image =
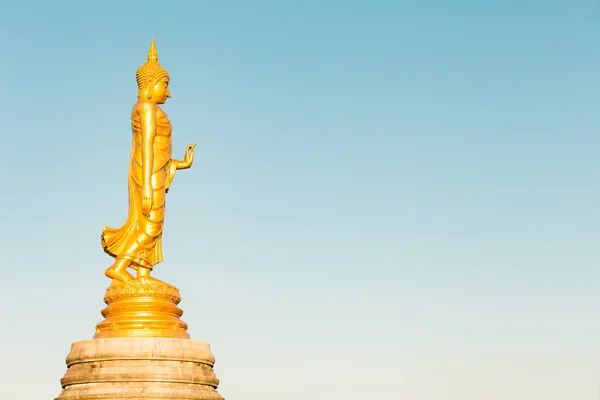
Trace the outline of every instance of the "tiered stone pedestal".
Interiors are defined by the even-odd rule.
[[[214,359],[209,344],[195,340],[175,338],[125,337],[121,338],[104,338],[88,340],[74,343],[66,360],[68,369],[61,382],[63,390],[56,400],[116,400],[120,399],[141,400],[183,399],[188,400],[223,400],[216,390],[219,382],[213,371]]]

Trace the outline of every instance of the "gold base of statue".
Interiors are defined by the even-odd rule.
[[[66,360],[68,368],[61,382],[63,390],[56,400],[114,400],[119,399],[142,400],[180,399],[191,400],[224,400],[216,390],[219,382],[213,370],[214,358],[208,343],[186,339],[129,337],[123,338],[93,339],[74,343]]]
[[[187,339],[191,338],[187,332],[187,324],[179,319],[184,312],[177,305],[182,300],[176,287],[152,278],[148,279],[143,278],[131,280],[125,283],[115,281],[107,288],[104,300],[107,306],[101,313],[106,319],[96,326],[95,339],[122,337],[165,337]]]

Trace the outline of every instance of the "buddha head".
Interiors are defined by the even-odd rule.
[[[136,73],[136,77],[138,88],[138,99],[148,100],[158,104],[162,104],[170,97],[170,92],[168,88],[169,80],[169,74],[158,62],[158,56],[154,40],[153,38],[148,55],[148,58],[145,64],[138,68]]]

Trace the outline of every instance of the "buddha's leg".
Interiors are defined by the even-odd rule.
[[[159,238],[163,227],[162,221],[158,222],[154,222],[160,216],[156,214],[162,211],[162,207],[157,210],[152,210],[150,216],[151,219],[146,219],[139,224],[143,231],[143,232],[137,239],[137,243],[146,248],[153,248],[152,251],[156,251],[156,246],[160,246]],[[135,269],[137,273],[136,279],[142,279],[149,281],[161,282],[161,281],[150,276],[150,274],[153,268],[149,263],[150,257],[144,265],[135,263],[130,267]]]
[[[152,268],[144,267],[139,265],[135,265],[137,266],[132,267],[136,269],[137,273],[136,279],[142,279],[146,281],[148,281],[160,283],[165,283],[160,280],[150,276],[150,272],[152,271]]]
[[[137,272],[137,279],[144,278],[148,278],[152,269],[153,268],[148,268],[137,265],[135,268]]]
[[[117,281],[125,282],[134,278],[126,269],[131,265],[131,261],[121,258],[117,258],[114,264],[109,268],[105,271],[105,275],[110,278],[114,280],[119,280]]]
[[[137,274],[136,278],[138,279],[143,278],[149,279],[150,277],[150,273],[152,270],[152,268],[149,268],[138,265],[135,266],[135,267]]]

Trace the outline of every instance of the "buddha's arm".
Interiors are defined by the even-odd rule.
[[[142,179],[142,210],[144,214],[148,214],[152,206],[152,176],[154,160],[154,141],[156,130],[156,113],[155,104],[148,102],[141,102],[138,107],[138,111],[140,115],[141,127]]]
[[[178,160],[173,159],[172,162],[173,163],[177,166],[175,168],[176,170],[189,169],[191,166],[191,162],[189,162]]]

